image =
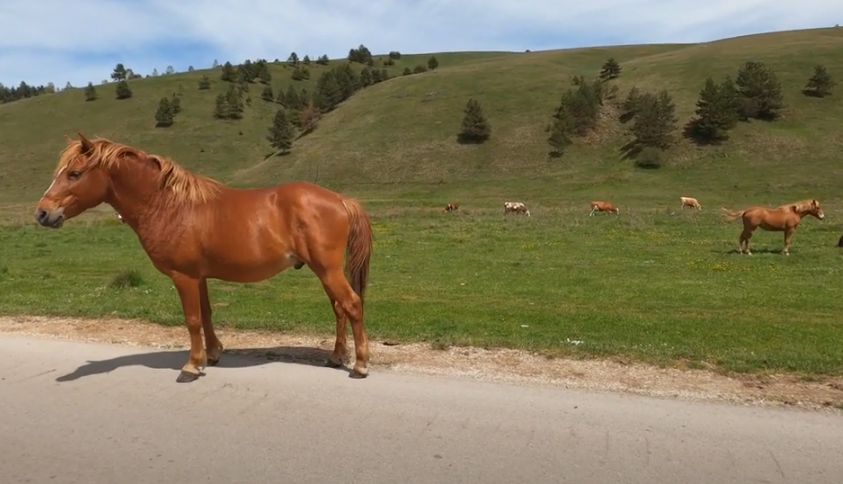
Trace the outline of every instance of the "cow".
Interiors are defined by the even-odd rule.
[[[459,204],[455,203],[448,203],[445,207],[444,212],[447,213],[459,211]]]
[[[701,210],[701,206],[696,198],[688,197],[680,197],[681,205],[681,209],[688,207],[694,209]]]
[[[530,211],[526,207],[524,203],[520,202],[504,202],[504,214],[511,213],[519,213],[524,214],[527,216],[531,216]]]
[[[589,216],[593,216],[595,211],[604,212],[608,212],[612,213],[619,214],[619,209],[610,202],[606,201],[593,201],[590,203],[591,211]]]

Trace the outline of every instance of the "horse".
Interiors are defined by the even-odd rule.
[[[768,231],[784,232],[784,245],[783,254],[788,256],[792,238],[803,217],[809,214],[820,220],[824,220],[824,214],[817,199],[809,199],[773,208],[755,206],[739,211],[734,212],[722,207],[726,217],[731,221],[741,216],[743,223],[743,230],[740,235],[739,242],[739,253],[743,254],[745,245],[747,255],[752,255],[750,248],[750,240],[754,231],[758,228]]]
[[[204,374],[203,369],[217,364],[225,348],[214,332],[206,279],[245,283],[266,280],[292,266],[297,270],[307,265],[319,279],[333,309],[336,320],[336,341],[326,366],[340,369],[347,357],[347,323],[350,319],[355,346],[355,361],[350,378],[368,377],[369,348],[363,321],[365,289],[368,283],[373,234],[369,216],[357,201],[308,182],[295,182],[258,188],[240,189],[189,171],[168,158],[102,138],[90,140],[78,132],[79,140],[73,140],[66,136],[67,145],[61,153],[51,183],[37,204],[34,217],[41,226],[58,229],[67,221],[102,203],[110,205],[136,234],[143,249],[156,269],[171,279],[178,293],[190,339],[189,357],[175,381],[181,383],[192,382]],[[343,274],[343,248],[346,260]]]
[[[701,206],[697,199],[692,197],[687,197],[681,196],[680,198],[681,208],[683,211],[686,206],[693,209],[701,210]]]

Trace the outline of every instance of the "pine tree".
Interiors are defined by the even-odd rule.
[[[814,74],[808,81],[803,93],[807,95],[821,98],[831,94],[831,90],[836,84],[828,72],[824,65],[816,65],[814,69]]]
[[[550,155],[555,158],[563,155],[565,149],[573,143],[569,135],[575,130],[575,121],[566,104],[563,100],[557,108],[550,126],[548,127],[549,135],[547,141],[551,147]]]
[[[267,139],[273,148],[282,153],[288,153],[291,149],[295,133],[294,128],[290,122],[285,108],[281,107],[277,111],[273,119],[273,124],[268,128]]]
[[[116,98],[117,100],[127,99],[132,97],[133,93],[129,86],[127,81],[125,79],[117,82],[115,90]]]
[[[199,90],[206,90],[210,89],[211,85],[210,79],[207,75],[203,75],[201,79],[198,82],[198,86]]]
[[[637,86],[633,86],[628,93],[621,107],[622,111],[620,116],[620,120],[623,124],[634,118],[638,111],[638,107],[640,103],[641,92]]]
[[[726,78],[721,85],[717,85],[712,78],[708,77],[696,103],[697,108],[695,112],[697,117],[689,122],[687,129],[689,135],[700,143],[717,143],[728,139],[727,132],[737,124],[738,116],[737,91],[730,77]]]
[[[111,75],[111,79],[115,81],[126,80],[127,78],[127,71],[125,67],[122,63],[118,63],[114,69]]]
[[[427,61],[427,65],[430,70],[435,70],[439,65],[439,63],[435,56],[431,56]]]
[[[84,91],[85,100],[88,101],[92,101],[96,100],[98,96],[95,88],[92,82],[89,82]]]
[[[172,104],[168,98],[162,97],[159,102],[158,108],[155,114],[156,127],[168,127],[173,124],[175,115]]]
[[[755,61],[748,61],[739,69],[735,84],[741,99],[741,113],[744,118],[753,118],[769,120],[773,120],[779,117],[780,111],[784,106],[780,83],[775,75],[764,63]]]
[[[372,77],[373,71],[368,67],[363,67],[360,74],[360,80],[363,87],[367,87],[373,84],[373,75]],[[378,74],[378,81],[380,80],[379,77],[380,77]],[[376,69],[374,72],[378,72]]]
[[[272,102],[274,101],[274,95],[273,90],[271,85],[267,84],[263,89],[261,95],[261,99],[265,101]]]
[[[676,128],[677,119],[675,113],[675,105],[668,91],[663,89],[656,95],[645,93],[640,98],[635,121],[630,131],[635,137],[634,146],[639,149],[646,147],[652,147],[664,150],[670,147],[674,142],[673,133]]]
[[[482,107],[479,102],[473,99],[469,99],[464,109],[464,116],[461,123],[461,130],[459,134],[459,138],[460,142],[469,143],[481,143],[487,140],[491,135],[491,126],[483,114]]]
[[[173,114],[176,115],[180,113],[182,109],[180,103],[181,97],[178,93],[173,93],[171,98],[169,102],[172,109]]]
[[[602,81],[606,81],[617,78],[620,74],[622,69],[619,63],[613,58],[609,58],[602,66],[601,70],[599,74],[599,79]]]
[[[237,73],[232,64],[227,60],[223,65],[221,70],[220,79],[226,82],[234,82],[237,78]]]

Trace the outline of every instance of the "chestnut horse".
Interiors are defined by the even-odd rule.
[[[743,254],[745,245],[747,254],[752,255],[750,248],[750,240],[755,230],[759,227],[767,231],[777,231],[784,232],[784,245],[783,254],[788,255],[792,238],[803,217],[809,214],[820,220],[824,220],[824,214],[817,199],[811,199],[780,206],[775,208],[770,208],[759,206],[754,206],[740,211],[732,212],[725,208],[722,208],[727,218],[731,220],[741,217],[743,222],[743,229],[739,239],[739,253]]]
[[[155,268],[172,279],[180,299],[190,339],[189,356],[177,379],[178,383],[194,381],[205,367],[217,364],[224,348],[213,329],[207,282],[208,278],[244,283],[268,279],[292,266],[298,270],[306,264],[318,277],[332,305],[336,320],[336,342],[326,366],[341,367],[347,358],[347,320],[351,324],[357,358],[350,376],[360,378],[367,377],[369,354],[367,337],[363,322],[364,293],[367,285],[372,244],[372,231],[369,217],[358,202],[311,183],[298,182],[253,189],[237,189],[188,171],[167,158],[104,139],[89,140],[79,133],[78,141],[66,137],[68,145],[62,152],[51,184],[37,204],[35,217],[43,227],[60,228],[64,222],[101,203],[109,204],[135,233]],[[348,281],[343,273],[343,248],[346,258]]]

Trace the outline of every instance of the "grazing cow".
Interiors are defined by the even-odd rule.
[[[590,203],[591,211],[589,216],[593,216],[595,211],[612,213],[619,214],[619,209],[610,202],[606,201],[593,201]]]
[[[532,216],[530,212],[526,207],[524,203],[520,202],[504,202],[504,210],[505,208],[504,214],[511,213],[509,212],[515,213],[519,213],[524,214],[528,216]]]
[[[792,203],[789,207],[781,206],[774,208],[769,208],[761,206],[755,206],[739,211],[731,211],[722,207],[725,216],[731,221],[741,217],[743,224],[743,229],[739,237],[739,253],[752,255],[750,248],[750,240],[755,230],[760,227],[764,231],[783,232],[784,238],[784,245],[782,254],[789,255],[789,250],[794,233],[804,217],[809,214],[820,220],[824,220],[824,213],[817,199],[811,199]]]
[[[459,204],[455,203],[448,203],[445,207],[444,212],[447,213],[459,211]]]
[[[696,198],[688,197],[680,197],[681,205],[681,209],[688,207],[694,209],[701,210],[701,206]]]

